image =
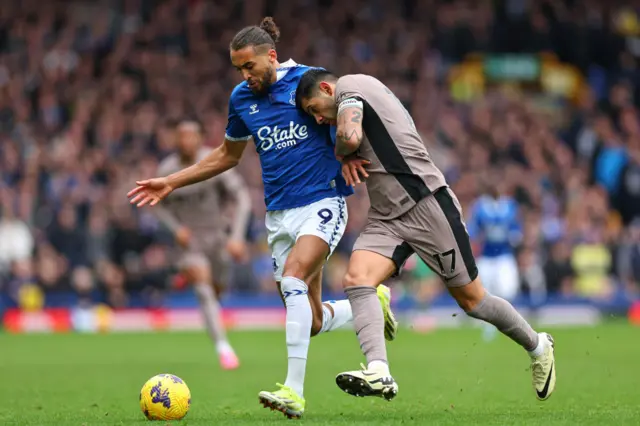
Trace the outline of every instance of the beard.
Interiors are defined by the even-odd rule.
[[[272,84],[271,82],[273,78],[274,74],[274,69],[268,69],[260,80],[258,87],[254,89],[249,89],[256,95],[266,95],[269,89]]]

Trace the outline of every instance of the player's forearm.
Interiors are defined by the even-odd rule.
[[[336,134],[336,141],[335,152],[336,156],[340,156],[344,157],[353,153],[358,149],[362,141],[364,133],[362,127],[362,112],[361,105],[357,105],[359,101],[348,100],[341,103],[338,112],[338,120]]]
[[[345,157],[357,151],[363,139],[363,132],[360,123],[356,123],[343,119],[338,125],[336,133],[336,139],[335,152],[336,156]]]
[[[169,185],[174,189],[190,185],[212,178],[229,169],[238,164],[237,160],[230,158],[215,150],[208,157],[197,163],[189,167],[168,176]]]
[[[214,150],[206,157],[197,163],[171,175],[167,176],[168,183],[174,190],[178,188],[194,184],[214,177],[236,166],[239,162],[245,144],[239,149],[235,147],[231,150],[226,140],[225,143],[218,148]]]
[[[251,213],[251,201],[248,190],[245,188],[237,194],[235,218],[232,226],[231,237],[233,240],[240,241],[244,241]]]
[[[335,155],[338,157],[345,157],[349,155],[354,153],[359,147],[362,139],[354,130],[350,133],[344,132],[341,133],[339,128],[336,134],[336,138]]]

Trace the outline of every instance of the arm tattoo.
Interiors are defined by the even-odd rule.
[[[358,110],[354,110],[351,114],[345,113],[338,115],[338,129],[336,135],[336,146],[335,151],[336,155],[343,156],[351,154],[354,150],[353,143],[357,141],[358,146],[363,136],[361,125],[362,115],[362,111]]]
[[[336,133],[336,155],[345,156],[351,154],[353,150],[348,143],[354,136],[356,141],[362,139],[359,133],[355,128],[349,133],[346,131],[340,131]]]

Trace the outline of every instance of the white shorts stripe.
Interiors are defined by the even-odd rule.
[[[346,208],[346,202],[342,197],[339,201],[339,215],[333,232],[329,241],[330,253],[331,254],[339,242],[344,232],[343,229],[341,233],[341,226],[346,226],[345,216]]]

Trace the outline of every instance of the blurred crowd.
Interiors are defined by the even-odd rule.
[[[174,124],[183,117],[197,117],[205,126],[207,144],[216,147],[224,136],[228,95],[241,78],[229,63],[228,43],[238,30],[270,14],[281,28],[280,59],[322,66],[341,74],[362,72],[375,75],[388,85],[409,109],[434,159],[466,208],[481,194],[484,176],[498,172],[521,205],[525,236],[517,251],[523,289],[541,295],[579,296],[604,300],[624,295],[633,297],[640,289],[640,96],[638,2],[504,0],[499,2],[451,0],[355,1],[315,0],[164,0],[39,1],[24,0],[0,6],[0,291],[14,300],[37,291],[77,293],[83,301],[98,298],[115,307],[128,306],[133,293],[145,294],[147,304],[160,303],[164,290],[181,287],[168,249],[174,242],[148,210],[131,208],[125,195],[137,178],[153,176],[158,162],[174,149]],[[454,102],[446,83],[449,68],[474,52],[543,52],[553,52],[560,60],[575,65],[591,83],[576,103],[549,97],[542,100],[553,107],[541,108],[541,97],[514,90],[492,89],[474,103]],[[253,217],[247,233],[251,249],[250,265],[235,265],[232,292],[276,292],[264,228],[264,206],[258,157],[254,149],[248,149],[239,168],[252,193]],[[366,219],[368,201],[364,187],[349,199],[350,219],[346,235],[325,272],[326,287],[338,291],[352,244]],[[427,302],[442,289],[434,274],[413,258],[401,280]]]

